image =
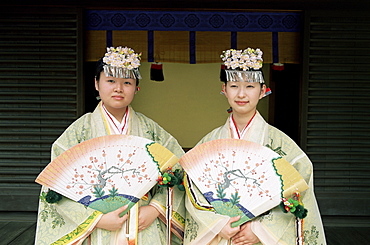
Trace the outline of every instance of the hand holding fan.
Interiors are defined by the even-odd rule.
[[[95,138],[85,141],[75,146],[64,152],[47,165],[45,169],[37,176],[36,182],[49,188],[73,200],[81,203],[96,210],[106,213],[128,204],[128,208],[122,215],[138,202],[157,182],[158,177],[161,172],[174,165],[178,162],[178,158],[170,151],[157,143],[141,137],[126,135],[109,135]]]
[[[187,152],[184,156],[180,158],[180,163],[187,174],[217,213],[227,215],[231,217],[240,215],[241,217],[239,221],[233,223],[233,226],[238,226],[279,205],[282,197],[290,197],[296,192],[302,192],[308,188],[307,184],[298,172],[292,165],[270,149],[253,142],[237,139],[217,139],[199,145]]]

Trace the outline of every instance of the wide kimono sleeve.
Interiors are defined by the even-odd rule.
[[[165,147],[179,158],[185,153],[176,139],[153,120],[140,113],[135,112],[132,119],[132,124],[136,127],[132,127],[130,134],[137,135],[154,141]],[[172,239],[172,244],[182,244],[183,234],[185,223],[185,205],[184,203],[185,191],[181,190],[176,186],[173,189],[173,197],[172,230],[173,234]],[[166,205],[168,193],[168,189],[157,185],[158,186],[153,187],[151,191],[152,198],[149,205],[154,206],[160,213],[159,219],[162,220],[162,225],[166,223]],[[182,169],[179,163],[177,163],[173,168],[173,172],[176,169]]]
[[[187,197],[185,201],[186,209],[186,218],[184,238],[184,244],[192,244],[190,245],[202,244],[206,245],[211,244],[228,244],[227,240],[221,238],[218,234],[229,221],[230,217],[225,215],[221,215],[207,209],[208,202],[203,195],[191,180],[188,178],[185,186],[187,193]],[[214,130],[201,139],[197,144],[198,145],[215,139],[228,138],[228,131],[227,126],[222,126]]]
[[[64,197],[58,203],[48,203],[45,199],[45,195],[49,190],[43,186],[41,190],[38,213],[35,243],[36,245],[47,244],[81,244],[92,231],[95,227],[96,223],[100,220],[102,213],[87,207],[81,204]],[[77,144],[90,138],[91,136],[89,128],[86,128],[86,120],[89,120],[89,115],[85,115],[77,120],[69,126],[61,136],[56,140],[52,146],[51,157],[55,158],[66,150]]]
[[[313,176],[313,168],[312,163],[304,152],[300,149],[296,143],[282,132],[271,126],[269,126],[269,139],[265,146],[269,147],[283,157],[295,167],[305,180],[309,187],[309,189],[301,193],[301,200],[304,206],[308,211],[307,217],[303,221],[303,231],[302,233],[305,244],[316,244],[321,245],[326,243],[324,231],[319,210],[314,193]],[[257,218],[256,220],[252,221],[252,230],[259,238],[262,244],[296,244],[297,235],[296,224],[296,217],[290,213],[285,213],[281,211],[280,207],[276,207],[267,214]]]

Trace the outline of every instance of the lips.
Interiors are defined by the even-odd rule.
[[[236,101],[234,102],[238,105],[245,105],[249,103],[246,101]]]
[[[124,97],[120,96],[112,96],[113,99],[118,100],[123,100]]]

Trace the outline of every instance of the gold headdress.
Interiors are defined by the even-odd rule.
[[[226,81],[240,81],[255,82],[264,83],[262,72],[259,70],[262,68],[263,62],[262,56],[263,52],[259,49],[246,48],[248,49],[240,50],[230,49],[222,52],[224,53],[220,57],[224,63],[226,75]]]
[[[111,76],[119,78],[125,78],[140,79],[142,78],[138,69],[140,65],[141,54],[135,53],[135,51],[128,47],[124,47],[118,46],[117,48],[113,47],[107,48],[107,52],[103,59],[104,66],[103,67],[106,76]]]

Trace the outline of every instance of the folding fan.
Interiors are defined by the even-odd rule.
[[[157,182],[158,177],[163,171],[177,163],[178,159],[174,154],[164,147],[159,144],[138,136],[120,135],[109,135],[91,139],[83,142],[75,146],[64,152],[47,165],[45,169],[37,176],[36,182],[49,188],[75,201],[79,202],[96,210],[107,213],[128,204],[128,208],[125,213],[149,191]]]
[[[295,168],[289,163],[272,150],[256,143],[238,139],[217,139],[199,145],[193,148],[180,158],[180,163],[188,176],[211,205],[210,209],[222,214],[232,217],[240,215],[241,217],[239,221],[233,223],[232,226],[236,226],[248,221],[278,205],[281,201],[281,197],[289,197],[296,192],[302,192],[308,188],[307,184]]]

